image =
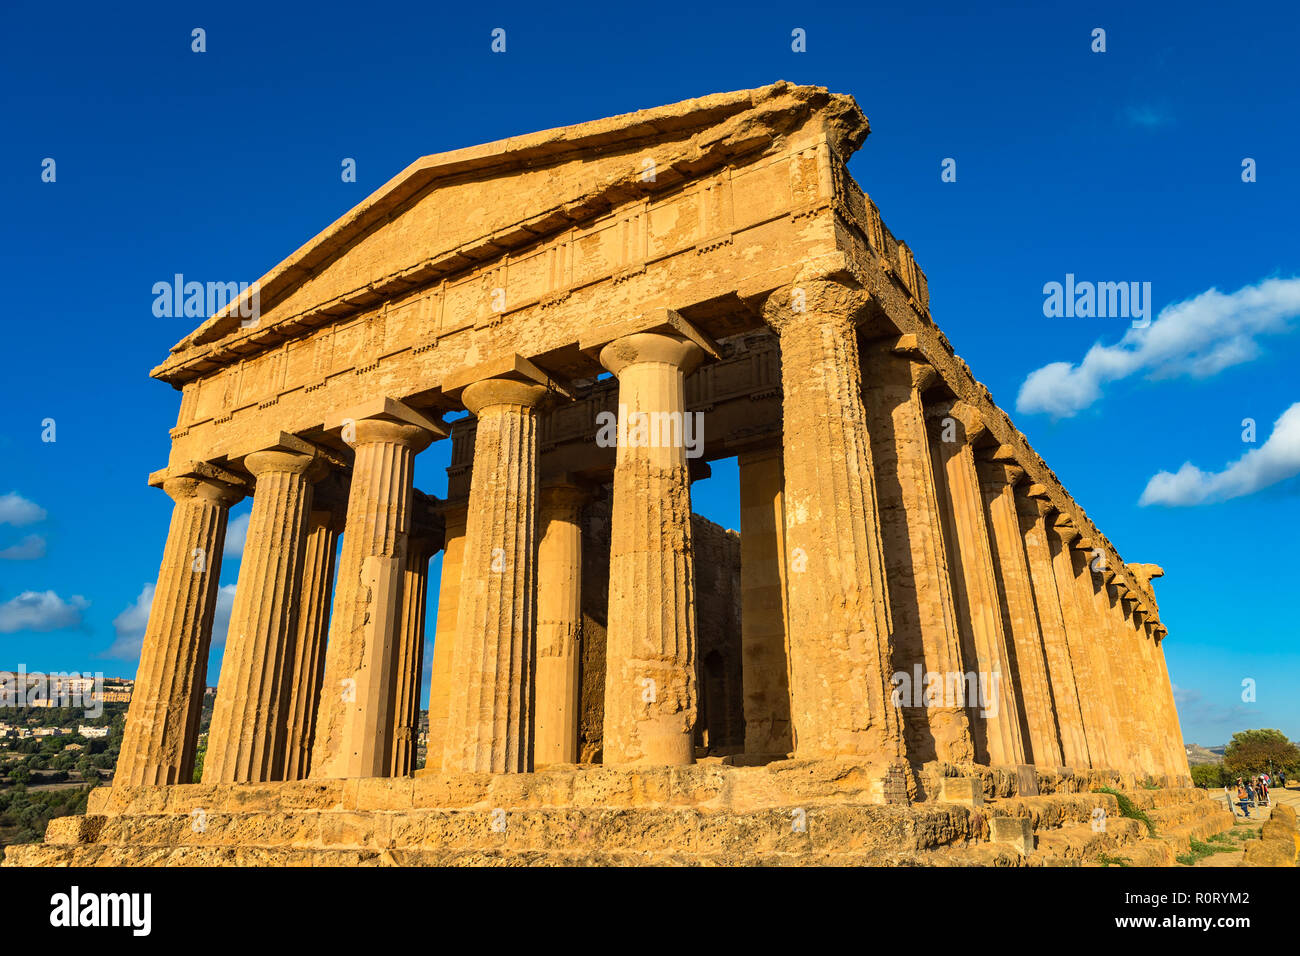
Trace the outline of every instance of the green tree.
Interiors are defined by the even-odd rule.
[[[1284,770],[1288,776],[1300,775],[1300,750],[1281,731],[1274,729],[1257,729],[1236,733],[1224,752],[1223,770],[1233,777],[1259,774],[1266,771]]]
[[[1225,785],[1223,766],[1219,763],[1210,763],[1190,766],[1191,774],[1195,786],[1205,788],[1216,789]]]
[[[31,780],[31,772],[25,766],[18,766],[10,770],[9,777],[16,784],[25,786]]]

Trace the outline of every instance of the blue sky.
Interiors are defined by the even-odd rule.
[[[1168,575],[1156,583],[1187,741],[1214,745],[1243,727],[1272,726],[1300,738],[1300,632],[1292,609],[1300,413],[1273,426],[1300,399],[1297,291],[1300,257],[1295,6],[1259,4],[1233,11],[1208,4],[958,4],[829,6],[747,3],[730,12],[714,6],[314,4],[293,15],[254,4],[58,5],[15,2],[0,15],[4,291],[0,442],[0,667],[135,673],[134,653],[166,532],[171,502],[144,479],[164,462],[180,395],[146,374],[195,323],[152,316],[152,285],[173,276],[255,279],[418,156],[783,78],[855,95],[874,131],[850,169],[928,273],[934,318],[1126,560],[1161,563]],[[1043,286],[1070,273],[1080,280],[1151,282],[1156,329],[1126,340],[1127,319],[1045,317]],[[720,462],[695,494],[697,511],[738,528],[734,468]],[[446,442],[421,455],[416,481],[435,495],[445,492]],[[341,182],[342,158],[357,159],[357,183]],[[191,53],[192,28],[206,29],[207,53]],[[505,28],[507,52],[492,54],[490,31]],[[957,182],[940,181],[943,159],[956,159]],[[806,30],[807,52],[791,51],[793,29]],[[1244,418],[1257,421],[1257,442],[1242,442]],[[41,182],[44,158],[56,160],[56,182]],[[1242,182],[1242,161],[1255,159],[1257,182]],[[1106,30],[1106,52],[1091,52],[1096,27]],[[42,420],[55,419],[55,442],[42,442]],[[238,560],[229,558],[221,579],[233,586]],[[1241,700],[1245,680],[1255,680],[1255,701]]]

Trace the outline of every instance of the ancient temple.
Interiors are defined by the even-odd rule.
[[[16,852],[15,862],[477,862],[511,852],[592,862],[680,861],[678,854],[898,863],[939,847],[888,845],[886,821],[945,813],[952,853],[986,844],[1035,853],[1026,801],[1089,797],[1099,785],[1162,794],[1154,806],[1195,804],[1170,683],[1150,564],[1127,564],[957,355],[930,315],[926,276],[845,167],[869,131],[853,98],[780,82],[421,158],[259,280],[256,317],[234,302],[177,344],[151,375],[181,392],[168,464],[150,477],[174,504],[114,787],[93,792],[88,816],[53,823],[45,845]],[[247,495],[253,502],[200,783],[191,782],[228,508]],[[739,459],[740,533],[692,514],[692,484],[728,457]],[[445,499],[413,487],[415,458],[436,441],[453,443]],[[433,640],[427,761],[417,772],[415,749],[426,634]],[[427,611],[429,559],[442,551],[435,620]],[[1221,818],[1196,803],[1198,830],[1223,829]],[[611,822],[634,812],[659,821],[639,829]]]

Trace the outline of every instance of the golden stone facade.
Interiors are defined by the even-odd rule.
[[[1151,808],[1174,807],[1195,835],[1223,829],[1221,816],[1195,801],[1168,676],[1151,565],[1127,565],[954,351],[929,314],[926,276],[845,167],[869,124],[851,97],[779,83],[426,157],[413,164],[259,281],[260,316],[250,323],[231,305],[178,344],[152,375],[182,392],[168,465],[151,477],[175,502],[114,788],[96,792],[84,821],[55,821],[46,845],[16,850],[10,862],[482,862],[514,845],[524,863],[543,830],[576,861],[625,862],[618,854],[722,853],[730,826],[774,859],[898,862],[940,846],[888,847],[874,836],[898,814],[949,822],[946,839],[1020,848],[1034,801],[1061,801],[1061,819],[1081,819],[1108,800],[1091,787],[1156,782]],[[227,510],[246,494],[254,501],[200,785],[190,785]],[[691,485],[715,459],[739,457],[740,538],[691,515]],[[443,551],[433,655],[427,766],[413,770],[428,560]],[[414,458],[441,439],[453,441],[446,501],[413,488]],[[254,821],[201,831],[187,825],[198,811],[214,819],[252,813],[279,837],[260,837]],[[656,836],[607,822],[632,808],[664,817]],[[518,820],[542,806],[570,807],[572,827]],[[627,438],[646,423],[671,430],[671,441]],[[511,844],[520,825],[537,827],[534,843]]]

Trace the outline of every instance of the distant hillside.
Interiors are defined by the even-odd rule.
[[[1187,744],[1186,749],[1188,763],[1193,766],[1202,764],[1221,763],[1227,745],[1221,745],[1207,748],[1196,744]]]

